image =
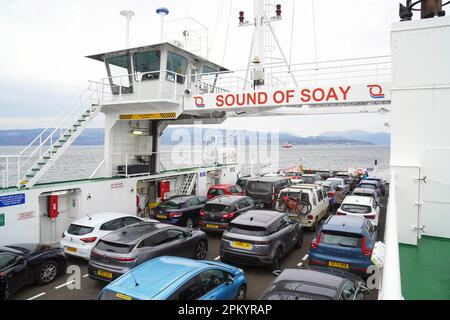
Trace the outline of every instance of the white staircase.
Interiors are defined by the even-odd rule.
[[[182,185],[180,189],[180,194],[183,195],[190,195],[192,192],[196,183],[196,173],[192,173],[188,174]]]
[[[80,135],[100,111],[100,100],[99,91],[94,83],[90,83],[92,84],[55,119],[48,128],[42,131],[40,135],[21,152],[18,157],[18,179],[17,188],[32,188]]]

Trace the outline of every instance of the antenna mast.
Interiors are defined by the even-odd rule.
[[[129,33],[130,35],[130,27],[129,29],[131,19],[135,16],[135,13],[132,11],[121,11],[120,14],[126,18],[126,31],[125,38],[126,48],[128,49],[130,46],[129,40],[130,38]]]
[[[156,10],[156,13],[160,15],[161,18],[160,23],[160,42],[162,43],[164,40],[164,34],[165,16],[167,16],[169,14],[169,10],[168,9],[164,7],[161,7]]]
[[[239,11],[239,26],[254,26],[254,29],[251,44],[248,66],[245,78],[244,90],[246,90],[249,76],[251,72],[252,85],[255,90],[261,86],[267,85],[274,86],[273,79],[267,75],[268,69],[273,67],[274,63],[268,63],[268,59],[267,54],[272,50],[268,47],[272,39],[282,57],[278,59],[290,70],[289,63],[271,24],[282,20],[281,11],[281,4],[273,5],[269,4],[268,0],[254,0],[254,10],[255,14],[254,23],[245,20],[245,15],[244,11]],[[292,79],[297,87],[297,81],[291,72]],[[270,10],[274,11],[272,16]],[[269,60],[274,59],[271,56]],[[271,79],[268,82],[267,78]],[[280,66],[279,62],[278,67]]]

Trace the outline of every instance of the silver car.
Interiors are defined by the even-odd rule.
[[[91,251],[91,258],[89,262],[88,273],[91,278],[104,281],[112,281],[144,262],[159,256],[177,256],[202,260],[206,257],[208,249],[208,244],[206,236],[204,232],[199,230],[192,230],[181,227],[166,224],[151,222],[153,223],[143,223],[130,226],[120,229],[109,234],[102,238]]]
[[[220,256],[222,261],[226,263],[254,266],[257,265],[269,266],[274,270],[278,270],[281,264],[281,260],[294,248],[300,249],[303,241],[302,226],[297,222],[292,221],[285,213],[270,211],[251,210],[233,220],[223,235],[220,248]]]

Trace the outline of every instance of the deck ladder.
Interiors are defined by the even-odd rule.
[[[196,173],[191,173],[187,175],[180,189],[180,194],[183,195],[190,195],[192,192],[196,183]]]
[[[88,88],[83,91],[77,99],[70,104],[50,125],[47,129],[44,130],[19,154],[17,166],[18,170],[18,180],[17,187],[22,189],[25,188],[32,188],[39,180],[64,153],[88,126],[100,111],[100,96],[98,84],[91,83]]]

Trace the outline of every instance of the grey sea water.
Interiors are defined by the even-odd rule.
[[[277,153],[278,159],[272,159],[278,166],[278,168],[285,168],[298,165],[302,163],[305,168],[339,170],[356,167],[373,167],[376,159],[378,162],[377,172],[382,176],[387,178],[388,174],[390,154],[390,146],[361,146],[323,145],[309,146],[303,145],[301,146],[295,146],[290,149],[280,149]],[[71,146],[66,152],[43,177],[42,182],[49,182],[67,180],[75,180],[89,177],[100,163],[102,161],[104,152],[103,146]],[[164,167],[171,169],[175,167],[189,167],[189,164],[167,165],[175,155],[170,153],[173,147],[164,146],[161,151],[168,152],[161,156],[161,161]],[[17,154],[24,148],[20,147],[0,147],[0,155],[12,155]],[[242,166],[242,175],[246,175],[250,174],[251,167],[247,160]],[[261,165],[255,163],[253,172],[258,173],[261,169]]]

